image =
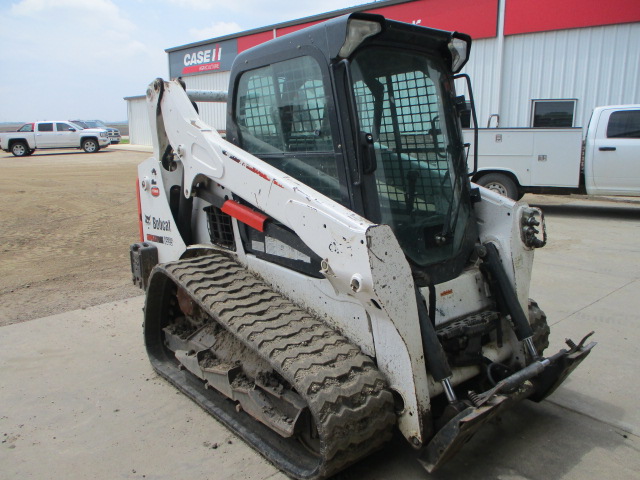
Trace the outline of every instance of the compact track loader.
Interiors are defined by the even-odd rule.
[[[595,343],[568,341],[568,348],[544,358],[549,331],[544,314],[528,296],[534,250],[546,242],[541,212],[470,183],[459,117],[467,111],[465,99],[456,95],[454,83],[469,81],[456,75],[468,59],[472,39],[466,35],[391,21],[380,16],[356,13],[322,23],[268,42],[240,54],[232,67],[228,94],[185,90],[183,82],[155,80],[147,91],[154,155],[139,166],[140,242],[130,247],[134,281],[145,289],[144,339],[154,369],[290,476],[304,480],[328,477],[382,446],[396,429],[417,449],[428,472],[434,470],[453,455],[481,425],[514,402],[526,398],[539,401],[548,396],[589,353]],[[225,140],[199,117],[195,100],[219,100],[226,97],[228,114]]]

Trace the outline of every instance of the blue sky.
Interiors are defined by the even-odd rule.
[[[147,85],[156,77],[168,77],[166,48],[291,20],[351,6],[371,2],[366,0],[324,0],[317,2],[281,0],[0,0],[0,122],[23,122],[49,119],[98,118],[107,121],[126,120],[126,104],[122,97],[144,94]]]

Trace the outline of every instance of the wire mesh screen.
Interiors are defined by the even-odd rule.
[[[241,91],[238,104],[238,122],[247,132],[257,139],[284,152],[315,152],[332,150],[332,139],[326,112],[326,100],[321,73],[318,65],[311,57],[301,57],[251,71],[243,77],[240,87]]]
[[[248,93],[241,102],[242,108],[240,109],[239,122],[244,127],[257,139],[261,140],[269,145],[280,149],[284,149],[283,140],[276,123],[272,113],[276,108],[275,86],[273,76],[265,69],[260,69],[248,78],[247,87]]]
[[[212,205],[204,208],[204,210],[207,216],[207,224],[211,243],[231,249],[235,249],[235,244],[231,217],[228,214],[224,213],[218,208]]]
[[[422,71],[412,71],[379,77],[372,81],[357,81],[354,88],[358,105],[361,128],[373,132],[377,142],[377,154],[384,167],[377,177],[378,194],[384,199],[388,199],[391,209],[408,211],[437,211],[434,196],[441,195],[450,167],[446,153],[445,139],[439,126],[439,109],[437,92],[432,80]],[[376,112],[381,107],[382,112]]]
[[[316,61],[310,57],[299,57],[256,69],[244,74],[240,81],[237,105],[237,122],[242,134],[242,145],[244,149],[258,156],[277,168],[326,195],[337,200],[341,198],[336,158],[333,149],[333,139],[328,115],[327,98],[320,69]]]
[[[452,97],[450,72],[438,57],[426,52],[380,46],[373,46],[357,52],[350,65],[360,129],[373,135],[377,166],[374,173],[379,210],[376,214],[376,221],[390,225],[405,253],[415,264],[423,266],[447,259],[461,244],[469,211],[462,201],[465,176],[462,167],[462,145],[452,117],[455,113],[450,102]]]

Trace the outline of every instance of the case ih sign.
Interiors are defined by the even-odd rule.
[[[199,45],[188,49],[169,52],[169,62],[170,76],[172,78],[216,71],[229,71],[237,52],[237,39],[231,39],[225,41]]]

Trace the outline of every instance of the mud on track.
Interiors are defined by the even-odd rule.
[[[30,157],[18,158],[0,151],[0,326],[139,295],[141,291],[133,286],[130,279],[129,245],[138,240],[137,210],[135,188],[137,167],[149,154],[108,148],[95,154],[88,154],[74,150],[50,150],[38,151]]]

